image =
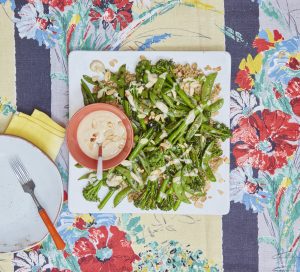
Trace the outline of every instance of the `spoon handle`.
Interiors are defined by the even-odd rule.
[[[97,179],[100,180],[103,178],[103,164],[102,149],[102,145],[99,145],[98,156],[97,171]]]

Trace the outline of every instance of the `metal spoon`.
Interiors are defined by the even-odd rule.
[[[100,180],[103,178],[103,164],[102,149],[102,143],[98,143],[99,147],[98,151],[98,155],[97,170],[97,179]]]

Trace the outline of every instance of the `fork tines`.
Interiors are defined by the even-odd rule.
[[[13,157],[11,157],[9,161],[10,165],[18,179],[21,184],[27,183],[30,179],[29,173],[27,171],[25,167],[21,161],[19,157],[15,156]]]

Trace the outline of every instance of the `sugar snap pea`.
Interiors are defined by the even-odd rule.
[[[92,77],[91,77],[87,75],[83,75],[84,80],[93,85],[98,85],[97,81],[93,81]]]
[[[196,106],[191,100],[187,94],[186,95],[185,91],[180,88],[178,84],[175,88],[178,94],[183,101],[186,105],[193,109],[193,108],[197,107]]]
[[[203,117],[202,113],[199,113],[199,114],[195,119],[188,131],[186,135],[186,140],[189,141],[191,140],[193,136],[194,136],[201,126]]]
[[[212,89],[217,75],[217,73],[215,72],[206,76],[206,78],[202,86],[201,93],[201,101],[203,104],[207,103],[211,96]]]
[[[86,83],[82,80],[81,79],[81,84],[82,90],[86,95],[87,101],[88,99],[89,104],[95,103],[96,102],[89,88]]]
[[[113,200],[114,206],[115,207],[117,207],[122,201],[129,193],[129,192],[133,189],[129,187],[125,187],[125,188],[118,192],[116,196],[114,198],[114,202]]]
[[[222,108],[222,107],[224,103],[224,99],[222,98],[220,99],[219,99],[207,107],[207,110],[213,113],[214,112],[215,112]]]
[[[130,160],[134,160],[142,149],[148,144],[152,137],[154,133],[154,129],[152,128],[150,128],[141,138],[136,146],[131,153],[128,158]]]

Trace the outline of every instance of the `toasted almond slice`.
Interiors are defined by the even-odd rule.
[[[114,132],[112,129],[109,129],[104,132],[104,137],[106,138],[110,136],[113,136]]]

